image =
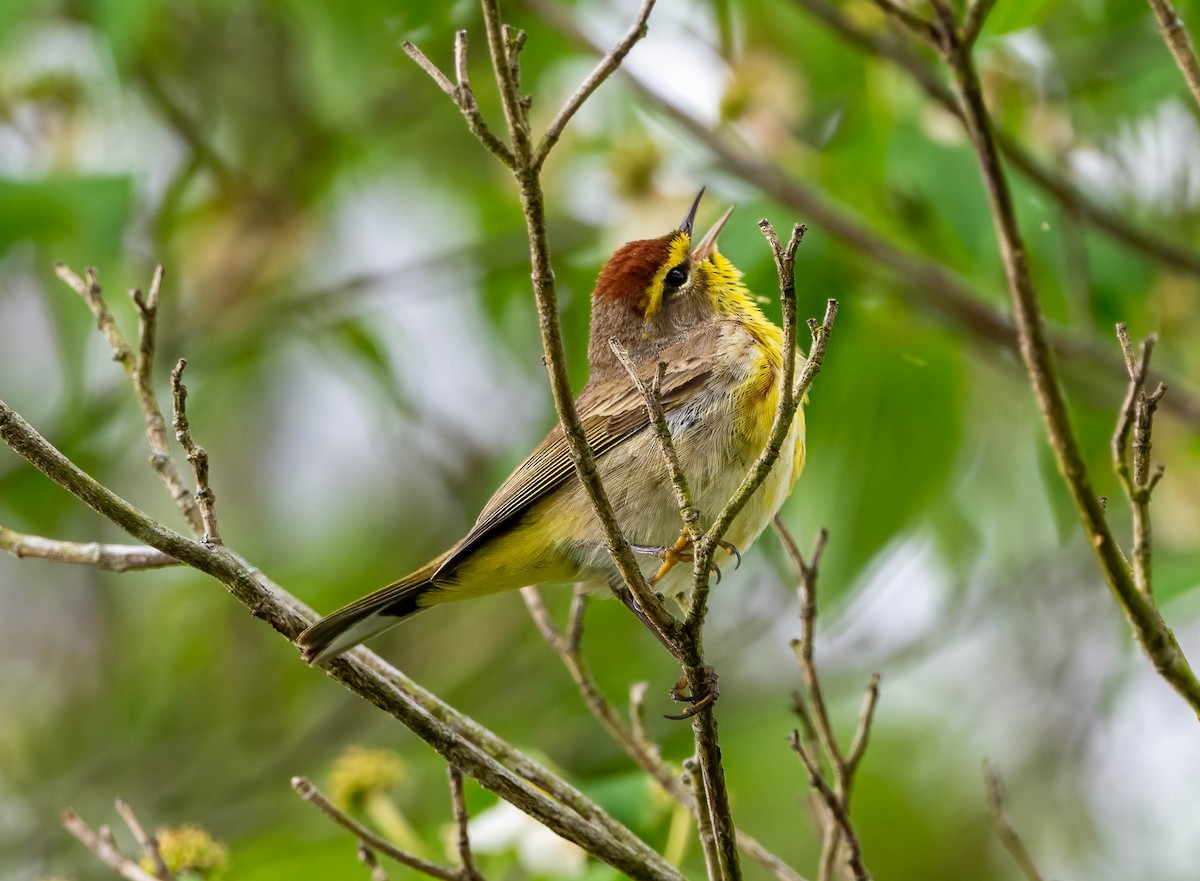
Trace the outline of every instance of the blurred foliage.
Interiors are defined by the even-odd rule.
[[[186,0],[8,0],[0,5],[0,395],[83,467],[157,517],[181,525],[146,463],[139,411],[82,305],[52,277],[54,262],[98,266],[109,303],[129,335],[137,324],[126,290],[147,284],[156,261],[166,265],[157,368],[160,386],[175,358],[188,356],[192,428],[210,453],[225,540],[306,601],[325,611],[422,563],[462,534],[499,480],[551,424],[521,215],[508,174],[469,136],[456,110],[398,48],[408,38],[448,69],[454,29],[471,34],[471,75],[485,115],[500,120],[474,3]],[[978,759],[989,754],[1006,774],[1014,819],[1050,877],[1193,879],[1195,722],[1147,667],[1089,560],[1016,361],[925,307],[921,291],[814,224],[799,256],[803,314],[835,295],[843,302],[835,338],[808,408],[809,469],[783,513],[804,545],[821,525],[833,534],[823,570],[822,660],[834,709],[848,731],[868,672],[883,672],[883,702],[853,805],[870,868],[885,879],[1011,879],[1016,871],[988,829]],[[228,879],[352,877],[354,843],[288,791],[289,776],[345,772],[347,746],[385,747],[406,769],[365,814],[445,861],[449,806],[442,763],[407,732],[328,682],[196,573],[167,571],[116,576],[2,557],[0,569],[0,875],[12,879],[108,877],[57,825],[64,805],[101,818],[119,794],[137,803],[148,825],[195,821],[229,844]],[[1003,274],[976,164],[956,123],[889,62],[865,55],[789,0],[661,4],[629,64],[638,77],[844,207],[862,226],[960,275],[983,301],[1004,310]],[[1200,126],[1143,0],[1000,2],[978,46],[986,90],[1000,126],[1095,199],[1162,239],[1195,247],[1200,235]],[[572,378],[583,384],[589,293],[600,263],[618,243],[670,229],[700,183],[710,187],[705,220],[738,203],[721,245],[776,314],[774,267],[752,220],[798,221],[647,105],[617,76],[581,112],[547,166],[548,213]],[[520,746],[548,756],[604,806],[659,848],[672,837],[672,814],[596,725],[513,595],[433,611],[375,646],[419,681]],[[820,848],[804,805],[805,777],[785,743],[796,676],[786,644],[799,630],[786,562],[769,535],[715,594],[710,651],[722,673],[721,730],[738,822],[808,874]],[[1198,283],[1098,234],[1034,184],[1014,176],[1015,194],[1044,307],[1056,327],[1116,353],[1112,322],[1162,335],[1155,356],[1179,390],[1200,390]],[[1200,447],[1195,424],[1162,415],[1154,457],[1170,466],[1155,501],[1157,594],[1193,661],[1200,661]],[[691,748],[687,728],[661,720],[673,667],[617,603],[595,603],[589,611],[585,649],[601,688],[619,704],[634,680],[651,681],[651,732],[675,763]],[[114,529],[0,450],[0,523],[27,532],[73,540],[120,540]],[[1067,363],[1076,424],[1120,535],[1129,522],[1108,462],[1108,436],[1124,388],[1092,366]],[[515,2],[508,15],[529,32],[524,79],[543,125],[592,63],[572,42]],[[583,0],[568,9],[592,33],[614,38],[633,16],[629,5]],[[522,857],[520,828],[480,862],[490,878],[546,874]],[[887,30],[872,2],[849,0],[838,7],[870,34]],[[468,785],[473,817],[497,810],[494,796]],[[693,841],[683,865],[696,878],[703,864]],[[567,592],[547,591],[554,612],[564,612]],[[589,862],[584,878],[615,877]]]

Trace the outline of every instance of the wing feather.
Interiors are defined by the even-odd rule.
[[[513,471],[484,508],[472,529],[442,562],[437,574],[446,572],[500,527],[519,516],[574,475],[574,465],[561,426],[555,426],[527,458]],[[597,459],[647,426],[649,422],[642,396],[624,374],[585,387],[576,402],[586,439]],[[641,373],[648,379],[656,369],[658,360],[668,363],[660,393],[664,411],[669,412],[684,404],[706,385],[712,375],[711,366],[695,356],[675,351],[680,345],[667,350]]]

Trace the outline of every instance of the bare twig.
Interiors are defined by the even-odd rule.
[[[869,737],[880,692],[880,677],[879,673],[873,673],[869,681],[860,709],[857,726],[846,757],[845,766],[848,779],[854,775],[862,759],[869,742]]]
[[[456,33],[455,50],[457,84],[452,83],[424,54],[418,47],[408,41],[402,42],[402,48],[435,82],[454,102],[463,114],[470,130],[488,150],[509,168],[515,168],[515,161],[512,151],[490,129],[479,108],[469,82],[467,63],[467,36],[465,30]]]
[[[894,18],[917,36],[928,37],[932,35],[934,31],[933,23],[914,12],[906,5],[905,0],[874,0],[875,4],[886,13]]]
[[[796,706],[805,732],[793,731],[790,742],[808,772],[812,786],[819,797],[815,802],[823,839],[818,879],[824,881],[830,878],[843,840],[846,846],[846,863],[857,881],[865,881],[869,876],[864,866],[860,844],[850,818],[850,802],[854,778],[867,746],[879,696],[879,674],[873,674],[864,695],[855,732],[848,751],[844,754],[837,740],[827,708],[815,662],[815,625],[818,611],[817,588],[820,560],[828,539],[827,531],[821,529],[807,562],[781,518],[776,516],[774,526],[797,570],[801,636],[793,644],[804,682],[804,692],[796,695]],[[828,781],[821,767],[822,752],[832,770],[833,782]]]
[[[357,850],[357,856],[359,860],[369,871],[371,881],[389,881],[387,873],[378,862],[373,851],[364,843],[360,840]]]
[[[713,524],[702,546],[708,552],[708,563],[711,564],[712,549],[764,479],[777,458],[789,425],[783,414],[777,411],[771,437],[766,447],[752,466],[739,488]],[[827,300],[824,317],[819,325],[814,322],[810,325],[813,343],[808,356],[796,379],[791,396],[791,406],[793,410],[800,400],[806,395],[821,367],[838,309],[837,300]]]
[[[1133,524],[1132,570],[1136,586],[1148,598],[1152,593],[1152,532],[1149,506],[1152,492],[1163,472],[1162,465],[1151,475],[1150,460],[1154,414],[1167,388],[1161,382],[1153,392],[1147,392],[1146,385],[1151,355],[1157,339],[1153,334],[1141,344],[1140,354],[1136,355],[1125,323],[1117,323],[1117,335],[1125,357],[1130,381],[1112,441],[1112,452],[1114,469],[1130,502]],[[1131,432],[1133,436],[1132,454],[1128,453]]]
[[[164,862],[156,839],[154,835],[146,831],[130,805],[122,799],[116,799],[115,808],[134,836],[146,857],[153,867],[155,876],[162,881],[174,881],[174,876]]]
[[[841,835],[845,837],[848,853],[847,860],[856,881],[867,881],[870,877],[862,863],[861,848],[844,802],[825,779],[814,757],[809,756],[803,745],[798,731],[793,731],[789,736],[789,743],[800,758],[808,774],[810,783],[818,792],[830,813],[836,821]]]
[[[131,378],[144,416],[146,435],[151,449],[150,464],[159,475],[178,508],[197,535],[203,534],[204,524],[194,497],[182,477],[170,452],[165,422],[153,385],[153,365],[156,347],[158,302],[165,269],[160,264],[155,269],[148,292],[144,298],[139,290],[132,291],[131,296],[139,313],[139,345]]]
[[[187,389],[182,380],[182,375],[187,363],[186,359],[180,358],[171,374],[171,384],[174,407],[173,425],[176,437],[186,453],[196,480],[196,498],[203,526],[203,540],[205,544],[220,545],[222,541],[215,513],[215,496],[209,484],[209,470],[208,455],[205,449],[197,445],[192,437],[186,410]]]
[[[596,88],[615,71],[635,44],[646,35],[648,19],[656,0],[644,0],[633,24],[620,41],[607,52],[592,72],[565,103],[547,129],[538,145],[533,161],[534,168],[540,169],[553,146],[557,143],[565,126]]]
[[[721,881],[721,855],[715,838],[708,794],[706,792],[701,769],[695,759],[687,759],[683,765],[683,784],[690,789],[697,825],[698,835],[705,858],[708,881]]]
[[[312,804],[335,823],[355,836],[360,844],[393,860],[425,875],[447,881],[458,881],[462,877],[458,871],[429,862],[399,848],[377,835],[334,805],[305,777],[292,777],[291,785],[300,797]]]
[[[62,815],[62,823],[67,830],[90,850],[106,865],[126,881],[160,881],[154,875],[141,868],[137,861],[124,856],[116,845],[107,827],[102,827],[99,833],[95,832],[73,810],[65,810]]]
[[[976,42],[987,18],[995,4],[997,0],[968,0],[963,22],[961,38],[963,44],[970,47]]]
[[[80,295],[91,311],[98,327],[112,348],[114,360],[121,364],[133,387],[143,414],[146,436],[151,450],[150,463],[167,488],[178,508],[194,531],[199,534],[203,527],[195,501],[170,454],[164,419],[153,388],[152,371],[156,340],[156,324],[158,300],[163,278],[163,267],[156,267],[148,293],[144,298],[139,290],[130,293],[139,315],[139,342],[136,354],[126,342],[113,316],[106,305],[96,271],[88,267],[85,281],[61,263],[55,266],[56,275]]]
[[[985,760],[983,764],[983,770],[987,792],[988,811],[994,828],[1000,840],[1021,869],[1028,881],[1044,881],[1034,861],[1008,817],[1005,805],[1003,782],[998,772],[994,770],[989,762]]]
[[[643,398],[651,426],[654,431],[669,479],[673,488],[683,523],[693,541],[699,541],[702,535],[699,510],[695,507],[689,486],[673,443],[662,405],[656,390],[652,390],[638,373],[637,369],[626,348],[614,337],[609,339],[609,346],[628,374],[632,382]],[[660,384],[665,362],[658,362],[654,384]]]
[[[1179,68],[1195,101],[1200,105],[1200,63],[1183,22],[1169,0],[1148,0],[1161,35]]]
[[[459,878],[463,881],[482,881],[482,877],[476,869],[471,849],[468,825],[469,820],[463,790],[463,776],[461,771],[453,765],[448,765],[448,771],[452,808],[456,829],[456,845],[460,860]]]
[[[967,131],[977,156],[990,203],[1009,288],[1011,306],[1020,343],[1021,356],[1042,414],[1058,467],[1073,498],[1086,535],[1112,591],[1131,624],[1139,642],[1161,676],[1185,699],[1200,718],[1200,682],[1151,598],[1138,588],[1107,523],[1104,508],[1090,483],[1085,461],[1071,423],[1030,270],[1024,241],[1017,222],[1015,209],[970,48],[960,43],[950,8],[939,2],[934,5],[939,17],[936,37],[931,41],[953,73]]]
[[[139,545],[124,545],[100,543],[80,543],[48,539],[43,537],[23,534],[0,526],[0,550],[7,551],[19,558],[33,558],[88,566],[106,571],[121,572],[159,568],[180,565],[179,561],[153,548]]]
[[[800,606],[801,636],[792,643],[803,676],[812,718],[822,747],[835,765],[843,764],[844,760],[832,726],[823,695],[823,691],[814,661],[817,582],[820,559],[828,539],[828,532],[822,528],[818,534],[811,557],[811,561],[802,565],[798,574],[798,594]]]

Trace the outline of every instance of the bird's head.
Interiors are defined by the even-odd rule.
[[[619,369],[608,342],[614,336],[624,344],[637,363],[647,361],[673,342],[721,316],[730,316],[750,308],[758,312],[741,281],[741,272],[717,250],[717,238],[732,212],[732,207],[693,245],[693,223],[704,189],[700,190],[682,224],[662,237],[629,242],[616,251],[601,270],[593,293],[589,353],[593,374],[605,368]]]

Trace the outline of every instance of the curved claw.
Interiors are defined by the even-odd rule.
[[[665,718],[675,721],[681,721],[692,717],[707,707],[715,703],[719,696],[719,679],[714,669],[710,666],[703,669],[703,676],[695,693],[689,694],[682,691],[686,684],[686,677],[679,680],[671,689],[669,693],[672,700],[680,702],[687,702],[691,704],[683,713],[674,715],[665,714]]]
[[[722,573],[721,569],[715,561],[711,564],[711,568],[715,574],[716,577],[715,584],[720,584],[722,577]]]
[[[729,542],[723,540],[719,542],[719,546],[725,550],[731,556],[735,557],[735,571],[740,567],[742,560],[742,556],[739,550],[736,546]]]

